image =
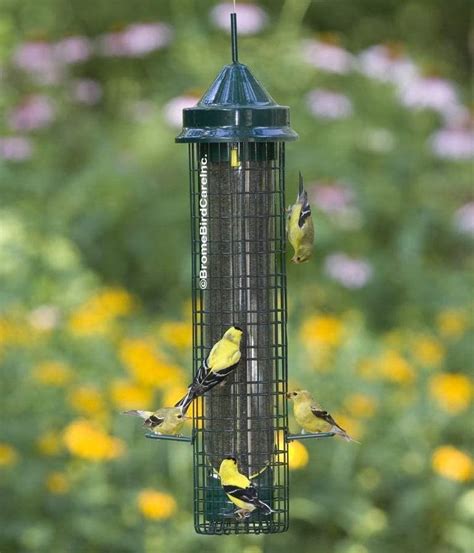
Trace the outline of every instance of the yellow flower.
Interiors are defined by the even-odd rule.
[[[6,466],[11,465],[17,462],[18,458],[18,453],[13,447],[6,443],[0,443],[0,466]]]
[[[474,464],[470,456],[450,445],[445,445],[437,448],[432,455],[432,466],[434,471],[445,478],[461,482],[467,481],[471,479],[474,473]]]
[[[184,349],[192,347],[192,327],[190,323],[169,321],[162,324],[159,329],[159,335],[164,342],[176,348]]]
[[[37,447],[41,454],[48,456],[52,456],[56,455],[60,452],[61,448],[61,438],[59,434],[52,431],[48,431],[41,435],[36,441]]]
[[[120,439],[110,436],[99,427],[90,421],[84,420],[75,420],[66,427],[63,437],[67,449],[74,455],[80,458],[93,461],[98,461],[114,459],[122,455],[125,448],[124,444]]]
[[[89,415],[95,415],[104,413],[105,407],[102,395],[98,389],[92,386],[86,385],[88,386],[82,386],[70,392],[68,399],[71,406],[78,412]]]
[[[32,330],[28,331],[26,325],[22,324],[11,317],[0,318],[0,348],[3,346],[15,346],[27,344],[27,343],[32,341]]]
[[[122,361],[132,375],[141,385],[148,386],[164,387],[176,384],[181,384],[184,380],[182,371],[179,367],[167,363],[158,353],[154,345],[150,340],[141,338],[135,338],[133,339],[124,339],[120,345],[119,352]]]
[[[333,415],[334,419],[350,436],[356,440],[360,439],[363,435],[364,431],[362,426],[360,422],[354,418],[338,412],[334,412]]]
[[[392,382],[403,384],[412,382],[415,377],[415,373],[412,367],[399,353],[394,350],[387,350],[378,360],[381,376]]]
[[[359,393],[357,394],[353,394],[347,397],[345,401],[345,406],[348,411],[352,416],[359,417],[370,417],[374,415],[376,408],[376,403],[373,397],[363,394]]]
[[[151,403],[152,403],[153,397],[151,390],[135,384],[126,380],[118,380],[113,382],[111,388],[111,396],[116,406],[122,409],[140,409],[149,408]]]
[[[172,386],[165,391],[163,397],[163,406],[170,406],[176,404],[186,393],[187,389],[185,386],[175,385],[177,386]]]
[[[430,337],[423,336],[415,339],[413,346],[413,355],[420,365],[431,367],[438,367],[443,362],[445,355],[445,349],[438,341]]]
[[[452,373],[446,373],[433,376],[430,381],[430,392],[432,396],[443,409],[450,413],[457,413],[466,409],[470,403],[472,395],[472,385],[469,378],[465,375]]]
[[[68,325],[73,335],[84,336],[92,334],[105,334],[109,328],[110,323],[118,317],[127,315],[134,309],[135,302],[132,296],[125,290],[118,288],[110,288],[99,292],[90,298],[83,304],[76,309],[70,316]]]
[[[437,321],[438,330],[444,337],[453,339],[461,337],[464,333],[468,325],[468,318],[465,312],[460,309],[445,309],[438,314]]]
[[[144,517],[155,520],[162,520],[167,519],[174,515],[177,510],[177,505],[173,496],[169,494],[152,489],[144,489],[138,494],[137,503],[139,509]]]
[[[344,328],[341,320],[331,315],[315,315],[305,320],[300,330],[300,338],[303,343],[308,346],[323,346],[334,347],[339,346],[342,340]]]
[[[305,467],[308,464],[309,458],[308,450],[306,448],[301,442],[297,441],[293,441],[288,444],[289,446],[289,458],[288,456],[289,468],[291,470],[298,470]]]
[[[70,487],[69,481],[64,473],[57,471],[53,471],[47,476],[45,484],[47,489],[50,493],[59,495],[67,493],[69,491]]]
[[[371,359],[367,358],[368,359],[362,359],[358,364],[356,369],[358,374],[363,378],[367,380],[373,380],[377,378],[379,374],[377,362],[375,359]]]
[[[54,361],[47,361],[41,363],[34,368],[32,374],[33,378],[42,384],[52,386],[63,386],[69,382],[73,376],[71,369],[63,363]]]

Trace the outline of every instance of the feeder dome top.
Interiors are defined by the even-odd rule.
[[[263,86],[253,75],[247,66],[238,62],[236,32],[235,14],[232,14],[232,46],[233,62],[223,68],[196,106],[183,110],[183,130],[175,141],[179,143],[261,141],[289,141],[298,139],[298,135],[290,126],[290,113],[288,107],[277,104]]]

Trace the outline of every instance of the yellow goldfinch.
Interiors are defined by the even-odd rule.
[[[125,411],[124,414],[138,416],[144,420],[144,425],[157,434],[178,435],[188,417],[184,415],[179,407],[172,407],[170,408],[161,408],[154,412],[153,411],[133,410]]]
[[[304,390],[295,390],[287,394],[287,398],[293,401],[294,416],[299,425],[306,431],[313,433],[318,432],[332,432],[348,441],[354,441],[341,426],[339,426],[329,413],[321,408],[308,391]]]
[[[236,367],[241,357],[240,344],[243,332],[240,328],[233,326],[226,331],[221,339],[215,344],[206,360],[199,370],[189,387],[186,394],[175,406],[180,407],[185,414],[192,402],[195,398],[204,394],[215,386],[223,381]]]
[[[299,177],[299,191],[297,195],[296,203],[288,208],[288,216],[287,229],[288,239],[294,250],[294,255],[291,261],[298,264],[308,261],[312,253],[314,240],[314,229],[310,206],[308,202],[308,197],[303,185],[303,178],[300,172]]]
[[[239,508],[234,514],[240,519],[247,518],[256,509],[261,509],[267,516],[273,512],[269,505],[258,499],[257,490],[250,480],[238,471],[237,462],[234,457],[229,456],[222,460],[219,470],[219,475],[223,489],[230,501]]]

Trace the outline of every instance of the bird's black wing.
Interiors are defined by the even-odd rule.
[[[327,411],[318,409],[314,407],[310,407],[313,414],[317,417],[338,428],[342,431],[345,432],[343,428],[339,426],[333,418]]]
[[[228,485],[223,487],[225,493],[237,499],[251,504],[255,504],[258,500],[256,488],[252,484],[246,488],[242,488],[235,486]]]
[[[150,428],[154,428],[161,425],[164,421],[164,418],[158,417],[157,415],[153,414],[145,420],[144,424]]]

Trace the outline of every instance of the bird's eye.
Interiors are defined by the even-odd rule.
[[[299,394],[297,392],[293,392],[293,396],[297,396]]]
[[[179,414],[181,415],[177,415],[178,420],[179,419],[183,418],[183,415]]]

